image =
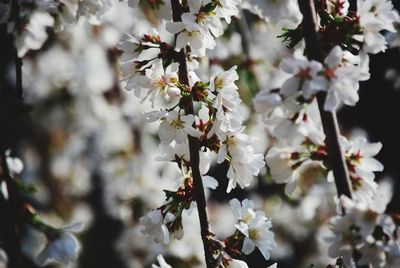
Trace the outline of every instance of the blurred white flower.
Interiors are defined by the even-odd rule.
[[[49,13],[39,11],[35,11],[30,17],[27,25],[21,33],[16,35],[15,44],[17,48],[19,57],[23,57],[29,50],[36,50],[42,47],[43,43],[47,40],[48,35],[46,31],[46,27],[52,27],[54,24],[54,19]]]
[[[58,262],[62,262],[66,264],[77,259],[81,246],[77,239],[74,235],[67,231],[63,230],[61,234],[54,240],[50,241],[38,255],[36,260],[38,264],[42,266],[48,263],[53,261]]]
[[[218,4],[215,10],[217,16],[221,18],[224,18],[228,24],[230,24],[232,15],[233,16],[238,16],[239,14],[238,6],[241,2],[241,0],[219,0],[219,6]]]
[[[6,253],[1,247],[0,250],[0,268],[5,268],[9,267],[7,266],[8,262],[8,258]]]
[[[399,22],[400,18],[398,13],[393,7],[392,2],[387,0],[357,0],[357,14],[360,19],[360,24],[364,33],[364,39],[365,43],[363,47],[364,51],[375,54],[386,50],[387,43],[384,36],[379,31],[386,30],[392,32],[396,31],[393,24],[396,22]]]
[[[149,212],[144,216],[140,218],[140,224],[145,227],[142,231],[143,234],[153,239],[155,242],[160,243],[168,244],[170,240],[169,232],[167,227],[165,224],[170,221],[170,219],[174,217],[172,214],[168,213],[164,219],[163,215],[159,209],[156,209]]]
[[[17,157],[10,157],[10,151],[7,151],[6,154],[6,160],[9,170],[12,174],[20,174],[22,171],[24,167],[23,162]]]

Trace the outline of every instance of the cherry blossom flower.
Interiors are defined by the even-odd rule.
[[[382,30],[386,30],[391,32],[395,32],[395,29],[393,25],[394,22],[398,22],[400,18],[398,13],[393,9],[393,5],[391,1],[383,0],[357,0],[357,14],[360,18],[360,26],[362,27],[364,34],[364,39],[365,43],[363,47],[363,50],[369,53],[373,53],[375,54],[382,51],[385,51],[387,42],[384,37],[380,32]]]
[[[154,103],[160,96],[164,96],[166,98],[171,97],[180,96],[180,89],[176,87],[178,86],[179,80],[177,73],[178,68],[178,64],[171,64],[164,70],[162,60],[159,60],[154,63],[150,69],[146,69],[144,77],[140,81],[140,87],[135,94],[140,96],[143,102],[149,99],[154,108]],[[144,95],[142,91],[146,91]]]
[[[373,158],[381,149],[381,143],[375,143],[369,144],[364,137],[358,137],[348,142],[343,136],[341,139],[341,144],[344,151],[349,169],[352,186],[355,196],[355,198],[368,201],[376,193],[378,184],[374,182],[375,175],[374,172],[378,172],[383,170],[383,166],[380,162]]]
[[[231,17],[234,16],[238,16],[239,13],[238,6],[241,2],[241,0],[220,0],[215,10],[217,16],[221,18],[224,18],[229,25],[231,22]]]
[[[243,244],[242,252],[247,255],[251,253],[257,247],[260,251],[264,257],[267,261],[270,257],[270,252],[275,249],[277,245],[274,239],[274,233],[269,230],[272,226],[271,222],[265,215],[262,211],[254,211],[254,204],[250,201],[244,200],[241,206],[240,202],[236,199],[229,201],[235,217],[240,221],[234,226],[245,236]]]
[[[46,27],[52,27],[54,24],[54,19],[49,13],[39,11],[35,11],[31,16],[30,14],[29,22],[22,32],[16,37],[15,42],[18,52],[18,56],[22,57],[30,50],[36,50],[42,47],[43,43],[47,40],[48,35],[46,31]]]
[[[241,102],[237,89],[238,89],[234,82],[239,79],[239,78],[236,72],[236,66],[234,66],[227,71],[222,72],[214,74],[211,76],[209,89],[211,94],[216,94],[214,101],[213,106],[217,111],[216,115],[217,121],[213,130],[208,134],[212,135],[215,131],[225,133],[229,131],[234,132],[239,131],[242,126],[243,117],[239,106]]]
[[[222,145],[220,149],[219,148],[217,163],[222,163],[227,157],[229,160],[229,164],[230,164],[227,175],[229,179],[227,190],[229,192],[236,187],[237,183],[242,188],[249,186],[253,180],[253,176],[257,176],[261,168],[266,164],[263,160],[263,156],[260,154],[255,154],[253,148],[249,145],[248,136],[244,134],[229,134],[229,132],[225,140],[222,141]]]
[[[376,156],[382,148],[382,144],[380,142],[374,143],[368,143],[366,137],[360,136],[348,141],[342,137],[341,142],[347,156],[351,159],[350,163],[354,165],[354,170],[357,175],[363,178],[367,178],[371,180],[375,178],[374,172],[378,172],[383,170],[383,165],[377,160],[372,157]]]
[[[207,30],[200,26],[196,23],[188,18],[187,17],[187,21],[177,22],[169,22],[165,25],[168,31],[173,34],[178,34],[175,47],[175,50],[180,51],[184,46],[188,45],[197,52],[198,56],[204,56],[206,47],[207,48],[211,49],[215,47],[215,41],[211,35]]]
[[[143,234],[153,239],[155,242],[160,243],[168,244],[170,240],[170,235],[167,227],[165,224],[172,220],[175,217],[170,213],[164,218],[160,210],[156,209],[149,212],[144,216],[140,220],[140,224],[145,227],[142,231]]]
[[[286,183],[285,190],[286,194],[292,194],[298,184],[298,180],[305,174],[311,179],[310,175],[311,175],[310,171],[319,170],[322,172],[325,168],[322,163],[322,161],[314,161],[310,159],[313,153],[315,158],[321,153],[318,150],[314,153],[309,152],[304,146],[287,147],[276,147],[272,148],[267,152],[266,161],[273,180],[277,183]]]
[[[360,249],[363,245],[362,237],[358,234],[357,229],[353,227],[353,223],[349,215],[345,215],[344,217],[338,216],[334,217],[330,222],[332,229],[333,234],[331,236],[325,237],[326,241],[331,244],[328,251],[329,256],[333,258],[343,257],[343,261],[346,267],[351,267],[350,264],[352,263],[353,251],[355,249]]]
[[[303,58],[286,58],[280,63],[280,68],[287,73],[293,75],[292,77],[285,81],[281,87],[281,93],[285,96],[289,96],[293,94],[297,91],[301,91],[304,98],[308,99],[319,90],[324,90],[324,85],[322,80],[318,75],[322,68],[322,64],[316,61],[309,61]]]
[[[357,67],[350,65],[344,65],[343,62],[344,53],[340,46],[335,46],[331,51],[324,61],[325,65],[324,76],[326,84],[327,96],[324,106],[324,110],[335,112],[342,103],[354,106],[357,102],[359,98],[358,94],[360,73],[359,69]]]
[[[195,121],[195,117],[192,115],[181,115],[178,111],[174,111],[168,112],[166,116],[163,118],[159,128],[159,136],[163,144],[169,144],[174,140],[178,143],[183,144],[181,143],[186,143],[187,139],[187,135],[191,135],[191,136],[199,138],[201,135],[200,131],[192,127],[193,122]]]
[[[71,232],[81,231],[83,225],[79,224],[74,224],[61,230],[61,233],[56,237],[51,239],[47,245],[43,248],[39,254],[36,259],[37,263],[42,266],[50,262],[62,262],[66,264],[77,259],[81,246],[79,242],[75,236]]]
[[[213,74],[210,79],[210,84],[209,89],[210,87],[211,92],[216,92],[217,96],[216,98],[221,100],[217,101],[226,108],[233,111],[241,101],[239,95],[237,91],[238,87],[234,83],[240,78],[236,72],[237,66],[232,66],[229,70],[222,72]],[[216,107],[220,105],[215,104]]]
[[[186,23],[197,23],[200,27],[204,28],[206,32],[210,31],[214,37],[219,37],[223,32],[223,27],[221,22],[219,18],[215,16],[215,13],[211,11],[211,12],[202,11],[201,9],[208,1],[190,0],[188,2],[190,13],[186,13],[182,14],[182,21]]]
[[[10,155],[10,151],[6,151],[6,158],[7,164],[9,169],[12,174],[20,174],[23,170],[24,166],[22,161],[17,157],[11,157]]]

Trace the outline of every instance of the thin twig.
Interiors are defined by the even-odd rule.
[[[325,111],[323,107],[326,99],[326,92],[320,92],[317,96],[318,105],[320,111],[323,128],[326,136],[326,144],[329,160],[335,179],[335,183],[337,188],[338,196],[344,195],[352,199],[352,192],[351,183],[347,166],[340,144],[339,138],[340,136],[336,113]],[[302,23],[304,31],[307,57],[311,60],[315,60],[323,63],[323,55],[318,33],[315,8],[313,0],[298,0],[300,10],[303,15],[303,19]]]
[[[200,160],[199,152],[200,150],[200,143],[198,139],[189,135],[188,136],[189,143],[190,161],[193,179],[193,184],[194,190],[201,230],[201,235],[203,243],[207,268],[212,268],[212,252],[210,248],[210,241],[211,233],[209,227],[208,217],[206,207],[206,201],[203,183],[201,173],[199,168]],[[179,64],[179,69],[178,74],[180,83],[189,86],[189,81],[186,58],[186,49],[184,48],[176,54],[176,60]],[[180,0],[171,0],[173,20],[175,22],[181,21],[181,16],[183,12],[183,8],[179,1]],[[190,100],[185,107],[185,114],[190,115],[188,114],[194,115],[193,101]],[[195,128],[195,121],[193,125]]]

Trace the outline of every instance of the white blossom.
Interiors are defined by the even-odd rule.
[[[357,102],[359,98],[358,93],[360,76],[360,72],[357,67],[350,65],[344,65],[343,62],[344,53],[340,46],[335,46],[331,51],[324,61],[325,65],[324,76],[326,84],[325,89],[327,92],[326,100],[323,108],[328,111],[336,111],[340,107],[342,103],[354,106]]]
[[[192,115],[182,115],[177,111],[172,111],[167,113],[167,115],[163,118],[159,128],[159,136],[162,143],[167,145],[168,144],[175,140],[179,144],[186,143],[187,139],[187,135],[190,135],[194,137],[199,138],[201,135],[200,131],[192,127],[193,122],[195,121],[195,117]]]
[[[66,264],[77,259],[79,252],[81,247],[79,242],[74,235],[67,231],[63,231],[55,240],[51,240],[42,250],[38,256],[36,260],[39,265],[44,265],[52,261],[58,262],[62,262]]]
[[[285,81],[281,87],[281,93],[285,96],[289,96],[293,94],[297,91],[301,91],[304,98],[308,99],[319,90],[324,90],[324,85],[322,79],[317,75],[322,69],[322,64],[316,61],[309,61],[303,58],[286,58],[280,63],[280,68],[287,73],[293,75],[292,77]]]
[[[391,1],[385,0],[357,0],[357,14],[360,18],[360,26],[362,27],[364,34],[364,39],[365,43],[363,47],[363,50],[369,53],[373,53],[375,54],[382,51],[385,51],[387,43],[384,37],[380,32],[382,30],[386,30],[391,32],[395,32],[395,29],[393,25],[394,22],[398,22],[400,18],[398,13],[394,10],[393,5]]]
[[[222,163],[228,156],[230,165],[228,171],[227,176],[229,179],[227,190],[229,192],[236,187],[237,183],[242,188],[247,187],[250,185],[253,179],[253,176],[257,176],[261,168],[265,165],[262,154],[255,154],[253,148],[249,144],[249,136],[240,133],[238,134],[229,134],[223,142],[221,148],[219,149],[217,162]]]
[[[160,243],[168,244],[170,240],[170,235],[168,229],[166,225],[174,216],[171,214],[169,214],[164,218],[160,210],[156,209],[149,212],[144,216],[140,220],[140,224],[145,227],[142,231],[143,234],[153,239],[155,242]]]
[[[218,73],[212,75],[210,81],[210,87],[211,94],[217,94],[214,100],[213,107],[217,109],[216,117],[216,121],[213,130],[208,134],[210,135],[215,132],[236,132],[240,130],[242,126],[243,117],[242,112],[239,106],[241,102],[238,91],[238,87],[235,85],[235,81],[239,79],[239,78],[236,72],[236,66],[234,66],[227,71],[222,72]]]
[[[29,21],[27,25],[22,32],[18,34],[15,40],[15,44],[17,48],[19,57],[23,57],[29,50],[37,50],[41,48],[43,44],[47,39],[48,35],[46,31],[46,27],[52,27],[54,24],[54,18],[49,14],[45,12],[37,11],[30,16]]]
[[[139,88],[135,90],[135,94],[141,98],[143,102],[149,99],[153,107],[156,100],[161,96],[163,96],[167,99],[170,97],[180,96],[180,90],[181,89],[177,88],[179,81],[177,72],[178,70],[178,64],[171,64],[164,70],[162,60],[158,60],[153,64],[151,68],[145,70],[145,77],[142,77]]]
[[[193,17],[189,18],[182,17],[183,21],[181,22],[169,22],[166,24],[166,28],[169,32],[173,34],[177,34],[177,38],[175,48],[175,50],[179,51],[188,44],[199,56],[204,56],[206,48],[211,49],[215,47],[215,40],[208,31],[193,21]]]
[[[231,207],[235,216],[239,221],[235,226],[241,233],[245,236],[243,244],[242,252],[247,255],[251,253],[257,247],[260,251],[264,257],[267,261],[270,257],[270,252],[275,249],[277,245],[274,239],[274,233],[269,230],[272,226],[271,222],[265,215],[262,211],[254,211],[254,203],[248,200],[244,200],[242,206],[236,198],[230,201]]]
[[[219,4],[221,5],[218,5],[215,11],[217,16],[221,18],[224,18],[228,24],[231,22],[231,17],[234,16],[238,16],[239,14],[238,6],[241,2],[241,0],[219,0]]]

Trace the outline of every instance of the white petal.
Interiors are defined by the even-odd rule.
[[[243,245],[242,252],[247,255],[254,251],[255,247],[255,245],[253,241],[247,237],[245,237]]]
[[[281,93],[285,96],[289,96],[296,92],[299,88],[300,83],[299,78],[294,76],[290,78],[284,82],[281,88]]]
[[[335,112],[339,105],[338,99],[334,92],[330,91],[329,91],[326,98],[324,106],[324,110],[326,111]]]
[[[210,176],[206,175],[204,176],[203,177],[203,183],[204,187],[210,188],[212,189],[216,189],[218,186],[219,185],[217,180],[214,178]]]
[[[294,179],[293,181],[286,184],[285,189],[285,193],[288,195],[292,194],[296,187],[297,183],[296,179],[295,181]]]
[[[176,134],[175,132],[175,128],[171,127],[168,122],[165,121],[161,123],[159,129],[159,136],[162,143],[166,145],[170,144],[174,139]]]
[[[240,201],[238,199],[234,198],[235,199],[232,199],[229,203],[232,209],[233,213],[237,220],[238,219],[242,219],[241,207],[242,209]]]

